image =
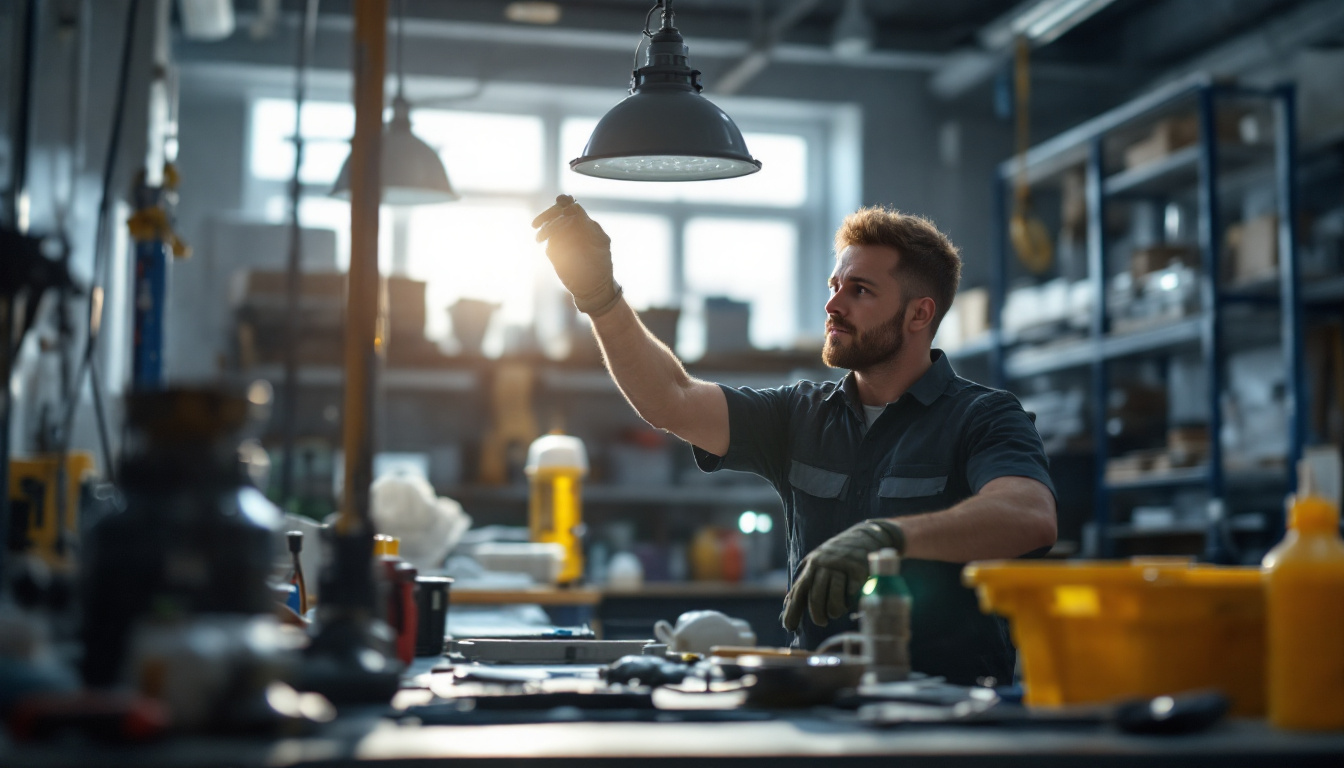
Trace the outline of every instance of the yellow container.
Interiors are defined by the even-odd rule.
[[[560,584],[572,584],[582,577],[584,569],[582,542],[582,480],[588,471],[586,451],[581,439],[569,435],[551,434],[539,438],[530,445],[525,471],[530,483],[529,510],[530,537],[533,542],[558,543],[564,548],[564,558],[558,579]]]
[[[53,568],[64,569],[73,565],[73,553],[77,551],[78,517],[81,485],[87,477],[96,473],[95,459],[91,452],[75,450],[66,453],[66,503],[64,511],[60,511],[57,490],[59,459],[56,454],[45,454],[29,457],[19,457],[10,459],[9,492],[12,505],[26,505],[26,549],[37,555]],[[18,510],[11,507],[11,528]]]
[[[1289,530],[1282,541],[1262,561],[1268,604],[1268,720],[1277,727],[1300,730],[1344,730],[1344,545],[1339,532],[1339,512],[1333,503],[1311,494],[1309,482],[1299,482],[1299,496],[1291,499],[1288,518]]]
[[[1200,688],[1219,688],[1231,698],[1233,714],[1256,717],[1265,713],[1265,602],[1259,569],[1194,565],[1185,561],[1137,560],[1129,562],[989,562],[968,564],[963,572],[963,582],[977,589],[982,610],[1008,617],[1021,662],[1027,704],[1049,706],[1168,694]]]

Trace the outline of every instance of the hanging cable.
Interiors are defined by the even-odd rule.
[[[66,405],[59,437],[60,454],[67,454],[71,444],[74,422],[85,375],[90,371],[99,338],[104,310],[103,287],[106,283],[112,198],[111,189],[116,168],[117,151],[120,145],[129,85],[130,66],[135,44],[137,19],[140,0],[130,0],[126,16],[116,95],[108,144],[103,167],[94,249],[94,257],[87,303],[87,333],[79,364],[72,382],[72,389],[65,393]],[[105,419],[100,416],[96,418],[101,442],[104,447],[104,463],[109,479],[116,477],[113,457],[107,451],[110,446]],[[103,409],[97,406],[96,413],[103,414]]]
[[[282,417],[282,458],[280,484],[280,504],[285,507],[293,500],[296,457],[295,445],[298,427],[299,369],[298,349],[300,332],[299,307],[302,297],[301,287],[302,271],[302,236],[301,217],[302,187],[301,172],[304,156],[302,115],[307,89],[307,70],[315,42],[319,0],[307,0],[296,61],[294,142],[295,158],[290,184],[290,237],[286,279],[286,301],[283,394],[285,407]]]

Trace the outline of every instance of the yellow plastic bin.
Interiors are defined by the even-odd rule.
[[[1126,562],[984,562],[968,564],[962,573],[965,585],[977,588],[981,609],[1007,617],[1019,652],[1027,704],[1050,706],[1140,696],[1156,696],[1201,688],[1218,687],[1232,699],[1232,713],[1256,717],[1265,713],[1265,603],[1259,569],[1194,565],[1184,561],[1134,561]]]

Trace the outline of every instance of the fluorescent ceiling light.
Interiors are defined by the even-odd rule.
[[[846,0],[845,7],[834,25],[832,40],[832,51],[838,57],[848,59],[858,58],[872,50],[876,32],[873,22],[865,10],[863,0]]]
[[[561,17],[561,8],[556,2],[531,1],[527,2],[511,2],[505,7],[504,15],[511,22],[540,25],[552,25],[558,23]]]
[[[1047,45],[1111,4],[1115,0],[1035,0],[1023,4],[1009,14],[986,27],[980,35],[981,45],[992,50],[1009,48],[1016,37],[1025,37],[1036,46]]]

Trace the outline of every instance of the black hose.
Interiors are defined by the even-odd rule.
[[[120,144],[129,84],[129,74],[134,45],[140,0],[130,0],[126,17],[118,79],[117,94],[103,170],[94,249],[94,259],[87,305],[88,330],[79,365],[74,377],[71,390],[65,393],[67,400],[59,440],[61,456],[68,454],[80,394],[85,376],[90,371],[100,335],[105,302],[100,303],[98,286],[106,284],[109,241],[110,211],[112,201],[111,188],[116,168],[116,155]],[[107,451],[110,445],[105,419],[100,415],[97,419],[99,434],[105,452],[104,463],[109,479],[114,479],[113,457]],[[104,409],[96,407],[97,413],[102,414]]]

